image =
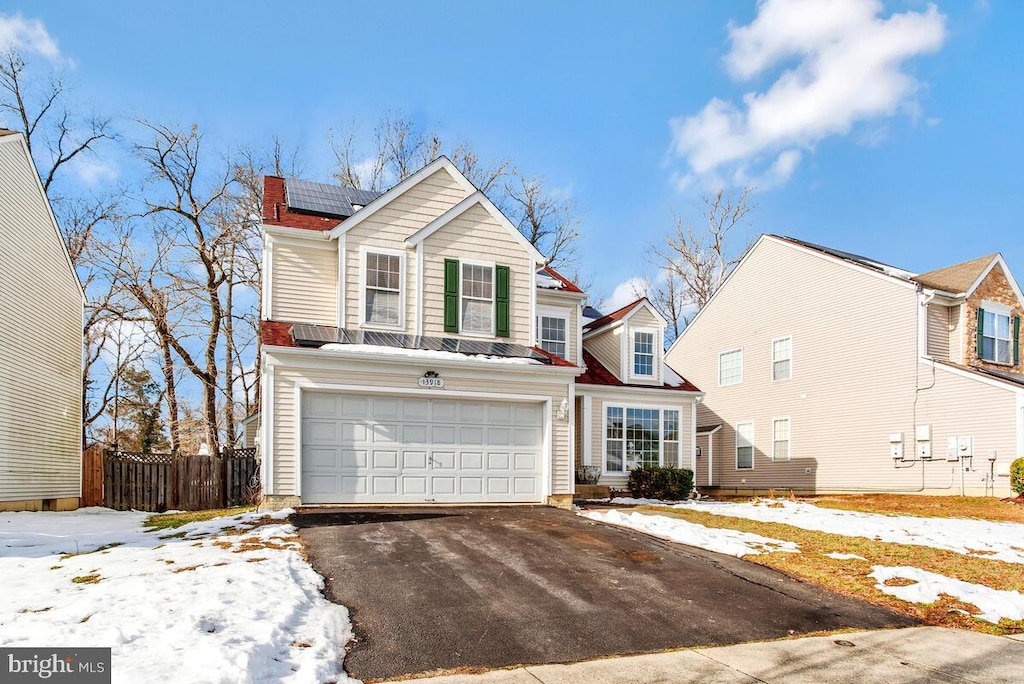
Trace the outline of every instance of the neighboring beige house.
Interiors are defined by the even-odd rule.
[[[697,486],[733,491],[775,488],[814,492],[917,492],[1009,495],[1008,463],[1024,452],[1024,370],[1020,355],[1020,320],[1024,312],[1020,288],[998,254],[918,275],[855,255],[784,237],[764,235],[752,246],[716,294],[694,318],[667,353],[667,360],[707,392],[698,412]]]
[[[693,468],[696,463],[696,425],[697,405],[703,395],[698,388],[678,375],[666,365],[663,357],[665,321],[645,297],[609,314],[587,322],[582,329],[583,363],[587,371],[576,380],[577,466],[600,467],[600,484],[624,490],[631,468],[640,465]]]
[[[271,505],[355,503],[569,503],[574,489],[572,410],[580,346],[579,325],[582,294],[544,267],[545,259],[477,188],[444,156],[379,196],[349,188],[270,177],[265,178],[261,422],[259,436],[264,490]],[[545,352],[537,343],[550,348],[564,344],[563,354]]]
[[[22,134],[0,129],[0,324],[0,510],[64,510],[78,508],[81,492],[83,292]]]

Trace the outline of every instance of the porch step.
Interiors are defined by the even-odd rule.
[[[575,493],[574,498],[579,499],[596,499],[607,498],[611,495],[609,486],[603,485],[587,485],[577,484],[575,487]]]

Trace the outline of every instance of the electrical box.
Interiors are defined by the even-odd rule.
[[[947,439],[947,461],[955,461],[959,460],[958,443],[958,437],[952,436]]]
[[[894,459],[903,459],[903,435],[902,431],[897,433],[891,433],[889,437],[890,449],[890,457]]]
[[[958,453],[960,458],[971,458],[973,455],[973,437],[969,436],[959,436],[957,439],[957,445]]]
[[[932,454],[931,449],[930,425],[924,424],[915,426],[916,456],[922,459],[930,459]]]

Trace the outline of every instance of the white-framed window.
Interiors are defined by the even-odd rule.
[[[404,254],[385,250],[376,250],[364,249],[362,253],[362,305],[362,324],[372,326],[402,328],[404,316],[404,298],[403,294],[404,272]]]
[[[1013,349],[1011,317],[1012,311],[1007,307],[987,301],[982,304],[979,319],[979,341],[982,343],[977,355],[983,360],[998,363],[1009,364],[1013,363]]]
[[[784,337],[772,341],[772,381],[790,380],[792,376],[792,337]]]
[[[772,457],[774,461],[790,461],[790,456],[791,434],[790,423],[790,419],[788,418],[777,418],[773,419],[773,452]]]
[[[562,358],[567,358],[568,326],[568,317],[543,313],[538,316],[537,328],[538,332],[538,346],[548,352]]]
[[[604,473],[613,474],[626,474],[634,468],[642,466],[677,466],[680,450],[680,410],[673,408],[605,405]]]
[[[742,422],[736,424],[736,468],[739,470],[751,470],[754,466],[754,422]]]
[[[743,367],[743,349],[739,349],[719,353],[719,386],[724,386],[742,383]]]
[[[461,330],[465,333],[493,336],[495,320],[494,307],[494,264],[467,261],[463,260],[461,264],[461,285],[460,289],[461,305]]]
[[[656,347],[657,331],[648,329],[634,329],[632,335],[632,376],[652,378],[656,376]]]

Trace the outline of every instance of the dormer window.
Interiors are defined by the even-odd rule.
[[[1018,363],[1019,351],[1018,345],[1020,321],[1019,317],[1012,315],[1012,310],[1005,306],[990,302],[983,302],[982,307],[978,309],[977,330],[977,352],[980,359],[989,362],[1008,365]]]
[[[363,314],[362,323],[371,327],[401,327],[403,323],[403,307],[402,284],[404,280],[404,257],[401,253],[378,250],[374,251],[366,250],[363,254]]]
[[[538,317],[539,345],[541,349],[562,358],[567,358],[567,317],[543,314]]]
[[[655,348],[656,330],[633,330],[633,375],[640,377],[655,377]]]

